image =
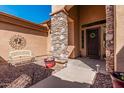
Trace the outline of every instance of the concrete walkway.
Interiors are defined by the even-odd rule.
[[[97,70],[96,66],[97,64],[100,65],[100,72],[102,73],[106,73],[106,67],[105,69],[106,65],[105,60],[89,59],[90,58],[79,58],[75,59],[69,59],[69,61],[68,65],[72,65],[77,66],[82,68],[91,69],[95,71]]]
[[[94,65],[98,64],[104,67],[103,64],[104,66],[104,62],[102,62],[99,60],[89,59],[85,58],[81,59],[83,58],[79,58],[77,59],[69,59],[67,66],[67,67],[58,72],[47,78],[43,80],[32,86],[30,87],[33,88],[87,88],[91,86],[89,85],[92,85],[95,78],[96,73],[95,69],[96,71],[96,66]],[[105,70],[100,70],[103,71]]]

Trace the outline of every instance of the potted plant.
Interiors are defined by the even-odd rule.
[[[115,88],[124,88],[124,72],[114,72],[112,74],[111,72],[111,76],[114,89]]]
[[[55,63],[55,58],[51,56],[48,56],[48,57],[44,59],[45,64],[46,68],[51,68],[55,66],[56,62]]]

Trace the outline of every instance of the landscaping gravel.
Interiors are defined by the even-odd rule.
[[[93,85],[91,85],[91,88],[112,88],[112,81],[109,74],[101,73],[97,73],[96,78]]]
[[[16,79],[23,74],[26,74],[32,78],[32,82],[31,85],[28,86],[30,86],[46,78],[51,75],[51,74],[56,72],[56,70],[50,69],[48,69],[44,67],[33,63],[20,66],[16,67],[10,64],[6,63],[0,63],[0,87],[3,88],[1,87],[6,87],[8,84],[12,82]],[[97,73],[95,80],[93,85],[91,85],[91,88],[112,88],[112,82],[109,74],[101,73]],[[57,69],[58,72],[60,69],[60,67],[63,68],[61,66],[58,65],[55,65],[57,66],[53,69]]]
[[[40,81],[46,78],[51,75],[53,71],[52,69],[48,69],[42,66],[37,65],[32,63],[30,64],[25,65],[16,67],[11,65],[7,63],[2,64],[4,63],[0,64],[0,87],[5,87],[10,83],[20,76],[20,75],[25,74],[26,74],[32,78],[32,82],[31,85],[32,85],[38,82],[39,81]]]

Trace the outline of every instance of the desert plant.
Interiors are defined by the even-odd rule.
[[[124,72],[117,72],[113,73],[113,76],[120,80],[124,81]]]

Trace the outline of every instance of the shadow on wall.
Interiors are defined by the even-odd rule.
[[[117,71],[124,72],[124,45],[117,54],[116,57],[116,65],[115,63],[116,69],[115,70]]]
[[[22,33],[26,34],[30,34],[34,35],[43,36],[47,37],[48,35],[47,31],[45,32],[34,30],[22,27],[18,26],[5,23],[0,23],[0,30],[9,31]]]

